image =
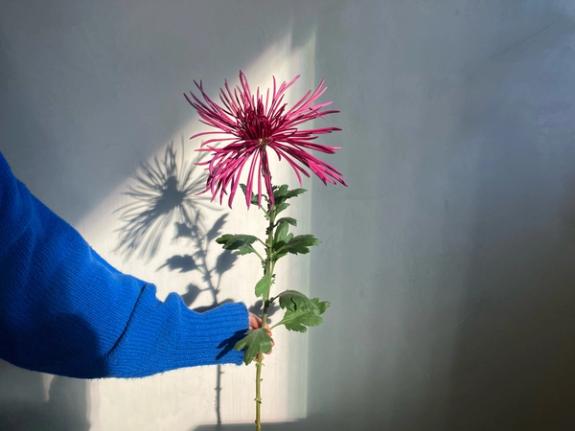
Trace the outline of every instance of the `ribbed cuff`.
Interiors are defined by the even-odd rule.
[[[243,352],[233,349],[234,345],[244,336],[249,328],[249,322],[248,311],[246,307],[242,302],[237,303],[226,303],[218,306],[208,311],[200,313],[194,311],[192,317],[194,329],[194,333],[193,340],[189,340],[195,347],[196,352],[203,352],[206,354],[197,356],[198,361],[198,365],[205,364],[223,364],[232,363],[237,365],[241,365],[243,361]]]
[[[169,294],[164,303],[155,298],[155,287],[147,283],[139,299],[125,332],[107,357],[107,376],[124,377],[140,377],[179,368],[203,365],[232,364],[241,365],[243,358],[243,352],[235,350],[234,346],[246,333],[249,327],[248,311],[244,303],[225,303],[205,312],[197,312],[188,308],[183,302],[180,296],[174,293]]]

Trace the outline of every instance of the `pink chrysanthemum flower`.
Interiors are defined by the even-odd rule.
[[[320,135],[342,130],[336,127],[328,127],[309,129],[299,128],[305,123],[340,111],[326,108],[332,101],[317,102],[327,88],[322,80],[314,91],[309,91],[290,108],[283,100],[287,90],[299,77],[299,75],[288,82],[282,82],[278,87],[274,76],[272,90],[268,89],[264,95],[258,87],[255,94],[251,91],[244,73],[240,71],[240,85],[231,90],[226,80],[224,88],[220,90],[220,104],[212,100],[205,92],[201,82],[194,82],[201,94],[202,100],[192,92],[184,97],[198,111],[200,121],[218,130],[204,132],[193,135],[191,139],[207,135],[219,135],[203,142],[198,150],[211,152],[211,159],[198,164],[208,165],[209,175],[204,192],[210,190],[212,194],[212,201],[219,193],[220,203],[229,190],[228,204],[231,208],[244,166],[249,166],[246,188],[246,203],[249,208],[253,191],[257,182],[258,206],[261,206],[262,184],[263,180],[267,194],[273,206],[273,196],[268,149],[273,150],[280,160],[284,158],[294,171],[301,186],[302,180],[301,174],[309,177],[308,167],[325,185],[329,183],[346,185],[341,173],[335,168],[311,154],[308,149],[333,155],[339,147],[323,145],[312,142]],[[224,144],[219,149],[212,144]]]

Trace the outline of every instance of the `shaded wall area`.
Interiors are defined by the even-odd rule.
[[[548,2],[366,2],[343,2],[338,10],[326,6],[318,21],[317,74],[329,77],[331,96],[342,105],[343,149],[337,161],[349,177],[350,189],[342,191],[314,187],[313,220],[324,250],[312,256],[312,292],[333,302],[326,325],[310,334],[310,420],[314,425],[341,429],[448,430],[571,429],[575,424],[569,392],[575,382],[574,354],[575,256],[575,112],[573,101],[575,86],[575,26],[561,5]]]

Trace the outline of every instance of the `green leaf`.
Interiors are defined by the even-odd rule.
[[[279,300],[279,304],[282,309],[286,309],[293,310],[305,308],[313,308],[313,304],[310,304],[311,300],[304,294],[298,291],[294,290],[287,290],[278,294]]]
[[[318,298],[312,298],[311,300],[314,305],[320,314],[324,314],[327,309],[329,308],[330,304],[328,301],[322,301]]]
[[[316,326],[320,324],[323,320],[321,316],[312,310],[307,310],[303,309],[301,310],[287,310],[280,324],[283,324],[288,330],[300,332],[306,332],[307,328],[312,326]]]
[[[299,254],[306,254],[310,252],[309,247],[319,244],[319,240],[314,236],[310,234],[306,235],[298,235],[289,239],[287,243],[276,250],[276,259],[282,256],[286,253]]]
[[[258,203],[257,194],[253,193],[252,194],[251,199],[251,203],[257,205]],[[247,186],[244,184],[240,184],[240,186],[243,192],[245,198],[247,191]]]
[[[267,298],[269,295],[270,288],[272,283],[272,275],[270,274],[265,274],[257,283],[255,287],[255,292],[256,296],[261,297]]]
[[[289,204],[284,202],[275,202],[274,207],[273,206],[276,215],[283,211],[289,207]]]
[[[257,237],[250,235],[246,235],[240,234],[238,235],[226,234],[216,239],[216,242],[223,245],[223,248],[227,250],[235,250],[245,246],[250,245],[257,240]]]
[[[288,192],[288,185],[285,184],[278,187],[274,187],[273,193],[274,197],[274,201],[281,201],[285,196]]]
[[[306,189],[300,188],[296,188],[298,189],[294,189],[287,192],[284,197],[285,199],[289,199],[297,196],[306,192]]]
[[[276,243],[282,242],[282,243],[286,241],[289,231],[289,223],[286,221],[281,221],[278,225],[278,226],[275,232],[274,239],[274,245],[275,247]]]
[[[247,365],[255,359],[258,354],[269,353],[271,350],[273,345],[271,337],[267,333],[264,328],[259,328],[251,331],[243,338],[235,344],[234,349],[241,351],[245,349],[244,354],[244,363]]]
[[[275,261],[279,260],[279,259],[287,254],[288,254],[288,250],[283,246],[291,241],[294,237],[293,233],[288,233],[287,237],[286,237],[285,241],[278,243],[274,244],[275,251],[272,257],[272,260]]]
[[[244,255],[256,252],[252,245],[248,244],[247,244],[240,247],[236,250],[234,254],[239,255]]]
[[[278,294],[280,307],[286,310],[284,317],[278,324],[283,324],[289,330],[301,332],[305,332],[307,327],[319,325],[323,320],[321,316],[326,311],[329,306],[329,302],[322,301],[318,298],[309,298],[302,293],[294,290],[288,290]]]
[[[276,186],[273,187],[274,202],[279,205],[284,202],[288,199],[295,197],[305,192],[307,190],[300,188],[289,190],[288,185],[285,184],[278,187]]]
[[[279,304],[282,309],[294,310],[301,309],[311,309],[316,311],[320,314],[323,314],[329,306],[329,302],[320,300],[319,298],[309,298],[301,292],[294,290],[286,290],[277,295],[279,299]]]
[[[297,226],[297,221],[295,218],[289,217],[285,217],[278,219],[276,223],[278,226],[282,223],[288,223],[288,224],[293,226]]]

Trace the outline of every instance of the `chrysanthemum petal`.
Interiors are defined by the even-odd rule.
[[[211,158],[198,164],[206,167],[209,173],[205,190],[212,192],[212,200],[218,197],[221,204],[229,190],[228,205],[232,206],[244,167],[249,163],[246,190],[246,204],[249,209],[257,178],[257,201],[260,206],[264,190],[273,206],[273,189],[267,149],[273,149],[280,162],[284,158],[296,175],[298,182],[302,185],[302,174],[309,177],[311,171],[325,184],[346,184],[341,173],[332,166],[307,151],[311,150],[327,154],[334,153],[341,148],[313,142],[320,136],[341,130],[336,127],[325,127],[301,129],[300,125],[340,111],[328,108],[332,101],[318,101],[328,88],[323,80],[312,90],[308,91],[289,108],[284,100],[288,90],[299,78],[299,74],[288,81],[279,82],[272,76],[272,88],[263,92],[257,86],[254,92],[250,87],[245,73],[240,71],[239,84],[232,89],[226,80],[219,92],[219,103],[210,98],[205,91],[202,82],[195,82],[199,97],[192,92],[184,97],[198,113],[199,121],[215,129],[194,134],[191,139],[213,136],[201,143],[199,151],[211,153]]]

